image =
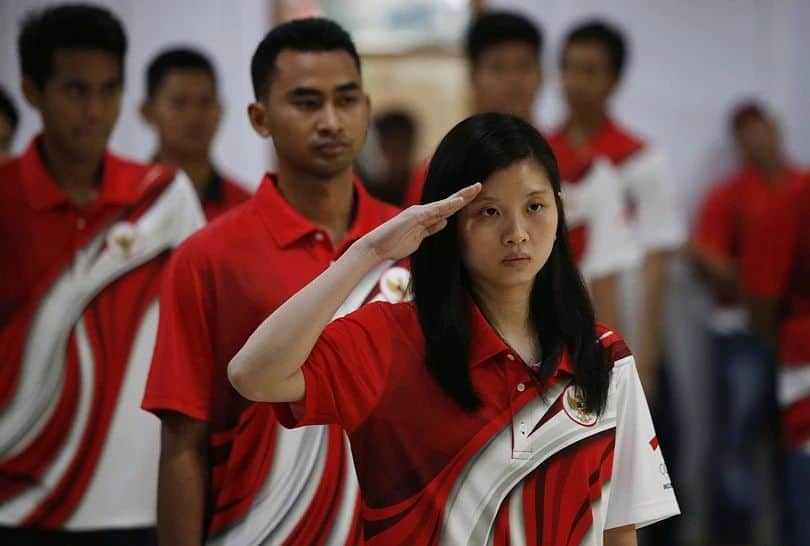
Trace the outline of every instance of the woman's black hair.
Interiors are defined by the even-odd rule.
[[[600,413],[606,405],[610,369],[605,363],[601,346],[596,337],[594,311],[586,288],[569,247],[565,217],[560,196],[560,179],[556,159],[547,142],[533,126],[518,118],[507,114],[485,113],[470,117],[456,125],[441,141],[430,163],[422,198],[423,203],[439,200],[476,181],[484,181],[495,172],[527,159],[536,161],[545,171],[553,187],[558,214],[556,238],[548,260],[536,277],[531,294],[530,311],[543,353],[541,365],[533,375],[540,385],[554,374],[564,349],[568,349],[575,375],[575,382],[589,411]],[[424,241],[411,258],[414,293],[419,320],[426,339],[427,365],[442,389],[464,409],[471,411],[480,407],[480,400],[471,382],[468,362],[471,341],[470,284],[462,258],[456,217],[451,217],[445,229]]]

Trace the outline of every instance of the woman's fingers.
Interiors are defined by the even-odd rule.
[[[430,225],[425,228],[426,232],[426,238],[437,233],[446,227],[449,221],[445,218],[443,218],[436,222]]]
[[[462,189],[448,197],[444,199],[425,205],[428,209],[430,216],[435,217],[441,217],[445,218],[454,214],[472,201],[481,189],[481,183],[476,183]]]

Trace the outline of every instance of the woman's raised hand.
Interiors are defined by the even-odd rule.
[[[457,212],[472,201],[481,190],[481,183],[476,183],[460,190],[445,199],[422,205],[415,205],[408,208],[367,234],[358,241],[366,245],[370,252],[379,260],[391,259],[398,260],[412,254],[419,246],[424,239],[443,229],[447,224],[448,218]]]

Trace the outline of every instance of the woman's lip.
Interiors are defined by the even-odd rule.
[[[507,265],[519,265],[527,263],[532,260],[530,259],[532,258],[525,256],[521,257],[513,257],[502,260],[503,263]]]

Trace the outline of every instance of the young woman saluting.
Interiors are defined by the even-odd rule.
[[[236,389],[249,399],[272,402],[284,426],[337,423],[347,430],[360,483],[365,541],[369,544],[463,545],[636,545],[635,529],[679,513],[630,350],[618,334],[595,322],[591,303],[568,247],[556,161],[545,140],[534,128],[514,116],[481,113],[458,124],[442,141],[432,159],[421,205],[411,207],[359,240],[331,267],[269,316],[230,363],[229,376]],[[400,259],[412,253],[414,303],[374,303],[331,323],[334,314],[359,281],[383,259]]]

